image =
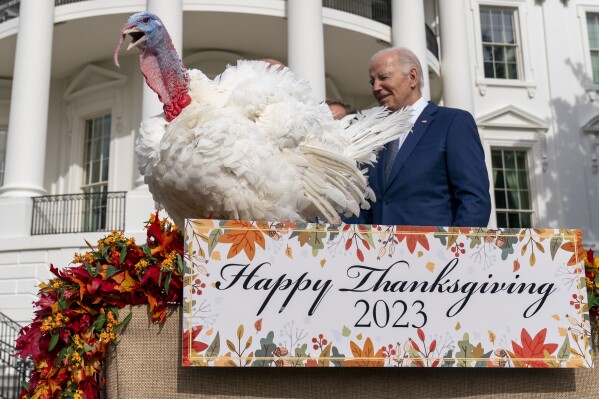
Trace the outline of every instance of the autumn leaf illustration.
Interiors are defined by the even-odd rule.
[[[423,226],[398,226],[395,234],[399,242],[402,242],[405,238],[408,251],[413,254],[416,248],[417,244],[420,244],[424,249],[429,250],[429,245],[428,238],[426,233],[431,233],[437,231],[435,227]],[[413,234],[416,232],[422,234]]]
[[[183,366],[191,366],[190,355],[191,353],[196,354],[201,352],[208,348],[207,344],[199,341],[195,341],[196,338],[200,333],[202,329],[202,326],[197,326],[189,330],[185,330],[182,339],[182,360]]]
[[[547,368],[548,366],[543,360],[545,357],[544,351],[550,354],[554,353],[557,349],[558,345],[554,343],[545,343],[547,328],[543,329],[536,334],[533,339],[524,327],[521,332],[521,336],[522,346],[513,341],[512,342],[513,353],[509,351],[508,352],[513,359],[516,359],[523,364],[523,367],[542,368]]]
[[[582,233],[580,230],[576,230],[574,236],[567,236],[565,237],[568,241],[561,246],[561,250],[562,249],[569,252],[573,252],[573,254],[569,260],[567,266],[573,266],[583,262],[586,256],[586,252],[583,247],[582,238]]]
[[[227,221],[224,226],[227,231],[217,239],[219,243],[232,243],[226,258],[229,259],[244,251],[249,260],[253,260],[256,253],[256,244],[265,249],[265,239],[263,234],[260,230],[253,228],[251,222],[243,221]]]
[[[344,362],[344,367],[384,367],[384,362],[383,349],[381,348],[375,354],[373,344],[370,338],[367,337],[362,348],[356,343],[354,341],[350,341],[350,346],[354,359],[349,359]]]

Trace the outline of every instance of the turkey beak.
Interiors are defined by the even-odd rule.
[[[126,35],[131,35],[132,40],[127,49],[128,50],[135,47],[139,47],[141,51],[144,47],[140,47],[147,39],[145,34],[140,29],[136,28],[134,23],[127,23],[123,28],[121,32],[121,36],[113,55],[114,62],[116,66],[120,66],[118,60],[118,56],[122,43],[125,41]]]
[[[133,48],[138,47],[144,43],[145,43],[147,39],[145,33],[141,30],[135,27],[131,27],[133,28],[124,29],[122,32],[123,37],[124,37],[128,34],[132,39],[131,43],[128,45],[127,50],[129,50]]]

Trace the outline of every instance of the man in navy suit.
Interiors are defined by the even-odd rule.
[[[421,92],[422,82],[422,68],[414,53],[404,48],[390,48],[379,51],[371,59],[369,72],[373,95],[380,105],[396,110],[406,107],[412,107],[413,130],[397,141],[390,143],[379,153],[378,162],[369,169],[369,184],[377,196],[369,211],[362,211],[359,223],[370,224],[435,226],[457,226],[480,227],[487,226],[491,210],[489,183],[484,154],[477,128],[472,115],[466,111],[438,106],[423,99]]]

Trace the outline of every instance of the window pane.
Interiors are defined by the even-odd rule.
[[[488,78],[494,78],[495,76],[494,68],[494,64],[491,62],[485,62],[484,65],[485,77]]]
[[[495,190],[495,202],[496,208],[501,209],[507,209],[506,205],[505,192],[504,190]]]
[[[524,169],[523,171],[518,171],[518,185],[520,189],[522,189],[527,190],[528,188],[527,173]]]
[[[519,227],[521,227],[521,224],[519,218],[519,214],[517,213],[509,213],[508,216],[508,223],[510,228]]]
[[[506,183],[506,188],[511,189],[516,189],[518,188],[517,181],[518,176],[516,171],[508,170],[505,171]]]
[[[516,9],[493,7],[488,7],[480,6],[481,32],[481,36],[483,44],[483,59],[484,63],[485,77],[489,78],[510,79],[518,79],[519,60],[518,55],[520,50],[516,34],[515,17]],[[493,63],[493,68],[489,65],[486,63]]]
[[[492,153],[492,167],[495,168],[499,168],[497,169],[503,168],[503,162],[502,155],[502,151],[493,150]]]
[[[497,226],[500,228],[507,228],[508,226],[507,221],[507,217],[506,213],[500,212],[498,212],[497,215]]]
[[[520,227],[524,226],[529,227],[532,219],[532,205],[531,201],[528,181],[529,173],[526,162],[526,151],[506,149],[491,149],[491,155],[493,176],[495,204],[498,227]],[[503,176],[503,183],[499,180]]]
[[[518,79],[517,64],[511,63],[512,64],[507,64],[507,78],[510,79]]]
[[[521,226],[519,227],[527,228],[532,227],[531,216],[531,214],[529,213],[523,213],[520,215],[521,221]]]
[[[84,207],[84,216],[82,222],[83,231],[100,231],[105,229],[106,225],[107,203],[107,198],[105,194],[108,188],[109,157],[110,145],[110,136],[111,114],[106,115],[86,120],[85,125],[84,154],[84,160],[83,164],[84,174],[82,189],[87,194]]]
[[[599,83],[599,51],[591,51],[592,70],[593,78],[593,82],[595,83]]]
[[[507,169],[515,169],[515,155],[513,151],[504,151],[504,155],[505,167]]]
[[[496,188],[505,188],[504,179],[504,174],[502,170],[493,170],[494,186]]]
[[[519,195],[518,196],[518,191],[512,190],[514,191],[507,191],[508,207],[508,209],[519,209],[519,203],[518,199]]]
[[[521,209],[531,209],[528,192],[526,191],[520,191],[520,201]]]

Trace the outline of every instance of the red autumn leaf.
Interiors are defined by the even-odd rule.
[[[422,329],[420,328],[418,328],[417,331],[418,336],[420,340],[424,342],[425,340],[425,335]]]
[[[208,345],[204,343],[199,341],[195,341],[195,339],[200,333],[202,329],[202,326],[194,326],[191,331],[189,330],[185,330],[182,339],[182,362],[184,366],[188,366],[192,364],[189,358],[190,356],[191,349],[198,353],[203,351],[208,348]]]
[[[400,243],[406,238],[406,244],[409,252],[413,254],[418,244],[420,244],[424,249],[429,250],[429,245],[428,238],[426,233],[431,233],[436,231],[435,227],[421,226],[399,226],[397,231],[395,235]]]
[[[418,346],[414,340],[410,340],[412,345],[415,350],[420,352],[419,346]]]
[[[351,239],[349,240],[347,240],[345,245],[345,249],[346,251],[349,250],[350,246],[351,247],[353,240]]]
[[[513,266],[513,272],[517,272],[520,268],[520,264],[518,260],[516,260],[518,259],[514,260],[513,264],[514,268]]]
[[[512,341],[512,346],[514,353],[510,353],[510,355],[529,367],[538,368],[548,368],[547,364],[542,360],[544,357],[544,350],[551,354],[557,350],[559,344],[551,343],[546,344],[545,341],[547,329],[543,329],[536,334],[533,339],[524,327],[521,332],[521,337],[522,345],[517,344],[516,342]],[[533,359],[542,359],[540,360],[531,360]]]
[[[370,245],[366,240],[362,239],[362,242],[366,249],[369,250],[370,250]]]
[[[362,252],[358,247],[357,249],[357,255],[358,259],[362,262],[364,262],[364,256]]]
[[[436,339],[432,341],[429,347],[429,352],[433,352],[435,350],[436,346]]]

